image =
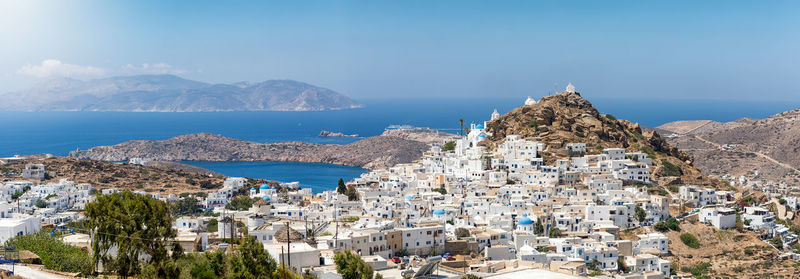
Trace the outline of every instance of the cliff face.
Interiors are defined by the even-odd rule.
[[[208,161],[284,161],[326,163],[368,168],[377,168],[388,167],[401,163],[407,163],[420,158],[423,152],[429,148],[428,143],[387,136],[370,137],[347,145],[321,144],[302,142],[257,143],[245,141],[208,133],[200,133],[180,136],[165,140],[134,140],[111,146],[102,146],[80,151],[72,151],[69,156],[85,159],[112,161],[122,161],[137,157],[157,161],[176,161],[185,160]]]
[[[680,167],[683,173],[680,178],[683,183],[710,184],[714,183],[692,166],[692,158],[671,145],[655,131],[643,131],[638,123],[617,119],[610,115],[603,115],[588,101],[581,97],[579,93],[562,92],[555,95],[544,97],[536,104],[519,107],[488,123],[486,128],[492,135],[483,144],[491,148],[496,147],[508,135],[519,135],[525,138],[547,143],[548,149],[544,154],[546,160],[566,155],[565,147],[566,143],[586,143],[589,154],[599,154],[603,148],[623,148],[647,153],[656,164],[651,179],[660,183],[668,181],[660,178],[667,176],[661,169],[662,159]],[[674,181],[673,177],[669,181]]]

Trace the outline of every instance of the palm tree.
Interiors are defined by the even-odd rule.
[[[463,135],[464,127],[463,128],[464,121],[463,119],[459,119],[460,127],[460,131],[459,129],[460,135],[464,136]]]

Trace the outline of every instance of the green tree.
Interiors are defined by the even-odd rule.
[[[534,234],[539,235],[543,234],[544,232],[544,228],[541,222],[535,222],[534,227]]]
[[[216,232],[218,229],[218,220],[216,219],[210,219],[206,225],[206,230],[209,232]]]
[[[558,238],[562,236],[562,233],[559,228],[555,227],[553,228],[551,228],[549,232],[549,237],[552,238]]]
[[[463,137],[464,127],[464,121],[463,119],[459,119],[460,126],[460,130],[459,131]]]
[[[175,237],[177,233],[172,227],[171,209],[168,204],[144,195],[135,194],[127,190],[123,192],[107,195],[99,195],[95,201],[86,205],[86,215],[89,221],[89,226],[95,229],[92,237],[93,263],[96,265],[102,262],[105,271],[116,273],[123,277],[139,274],[143,265],[140,261],[141,254],[149,256],[148,264],[155,268],[155,274],[165,274],[169,260],[167,248],[167,243]],[[116,257],[112,257],[108,252],[113,246],[117,251]]]
[[[197,206],[198,202],[196,198],[192,197],[185,197],[181,199],[172,203],[172,209],[173,215],[179,216],[186,215],[194,215],[203,211]]]
[[[341,177],[338,182],[337,191],[340,194],[346,194],[347,190],[347,187],[343,179]]]
[[[244,237],[240,246],[235,255],[230,258],[230,277],[237,278],[276,278],[275,273],[277,270],[277,264],[263,247],[263,244],[253,237]]]
[[[443,146],[442,150],[446,152],[455,150],[456,144],[454,141],[447,141]]]
[[[376,278],[372,267],[364,262],[359,255],[355,254],[348,250],[336,253],[334,257],[334,261],[336,265],[337,272],[342,276],[342,279],[371,279]]]
[[[680,231],[679,223],[677,219],[673,217],[671,217],[666,220],[662,221],[659,222],[654,225],[654,229],[661,232],[666,232],[670,230],[676,231]]]
[[[226,205],[226,209],[232,210],[243,211],[250,209],[257,199],[258,198],[251,198],[247,196],[238,196],[231,199],[231,201]]]
[[[40,199],[36,201],[35,206],[39,208],[43,208],[47,207],[47,202],[44,200]]]
[[[647,214],[645,210],[639,206],[635,206],[635,217],[639,222],[640,223],[644,222],[646,219]]]

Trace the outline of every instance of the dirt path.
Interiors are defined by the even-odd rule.
[[[780,166],[787,169],[795,171],[799,173],[800,173],[800,169],[798,169],[788,164],[779,161],[767,155],[757,151],[751,151],[747,151],[750,152],[754,154]],[[721,146],[721,145],[713,142],[709,140],[703,138],[697,135],[693,136],[697,139],[712,145],[717,146],[719,150],[724,150]]]

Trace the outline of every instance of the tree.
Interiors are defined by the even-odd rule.
[[[559,228],[553,227],[555,228],[551,228],[549,232],[549,237],[552,238],[558,238],[562,236],[562,233]]]
[[[443,195],[447,194],[447,192],[445,188],[441,187],[440,188],[436,188],[432,190],[435,192],[437,192]]]
[[[540,235],[544,233],[544,228],[541,222],[535,222],[534,227],[534,234]]]
[[[47,202],[42,199],[40,199],[36,201],[35,206],[39,208],[43,208],[47,207]]]
[[[680,231],[679,223],[676,218],[672,217],[671,217],[667,219],[667,220],[659,222],[654,225],[654,229],[661,232],[666,232],[670,230],[676,231]]]
[[[600,263],[599,262],[597,259],[592,259],[587,265],[587,269],[594,270],[599,270]]]
[[[206,225],[206,228],[208,232],[214,232],[218,230],[218,220],[216,219],[210,219]]]
[[[364,262],[359,255],[355,254],[348,250],[344,250],[343,252],[337,252],[334,257],[337,272],[342,276],[342,279],[371,279],[375,278],[373,268]]]
[[[640,222],[638,223],[643,223],[646,219],[647,214],[644,209],[637,205],[636,207],[635,205],[635,218]]]
[[[102,262],[105,271],[116,273],[120,276],[125,277],[141,273],[143,264],[139,261],[142,254],[149,256],[148,264],[155,268],[155,274],[165,274],[168,260],[167,243],[175,237],[177,233],[173,228],[170,206],[165,202],[143,195],[134,194],[127,190],[123,192],[107,195],[99,195],[95,201],[86,205],[86,213],[90,227],[95,229],[92,235],[92,259],[95,266]],[[117,248],[116,257],[112,257],[109,253],[110,248]]]
[[[462,136],[463,136],[464,128],[464,121],[463,119],[459,119],[460,126],[460,130],[459,131]]]
[[[232,210],[243,211],[250,209],[257,199],[258,198],[251,198],[247,196],[238,196],[230,200],[232,201],[226,205],[226,209]]]
[[[264,248],[262,243],[257,240],[253,237],[244,237],[240,246],[235,255],[230,258],[230,267],[231,277],[236,278],[271,278],[276,278],[275,274],[277,270],[277,263]]]
[[[177,201],[172,204],[172,209],[173,215],[179,216],[184,215],[193,215],[202,211],[197,205],[198,203],[197,199],[193,197],[185,197]]]
[[[337,191],[340,194],[346,194],[347,190],[347,185],[346,187],[345,183],[341,177],[338,182]]]
[[[447,141],[443,146],[442,150],[446,152],[455,150],[456,144],[454,141]]]
[[[781,250],[783,249],[783,242],[780,236],[775,236],[774,238],[770,240],[770,243],[778,249]]]

